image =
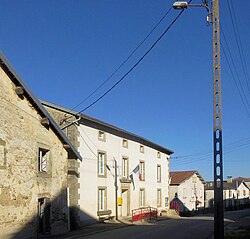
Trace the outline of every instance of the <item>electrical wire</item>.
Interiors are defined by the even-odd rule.
[[[157,23],[153,28],[147,35],[140,43],[129,55],[113,72],[105,81],[101,84],[91,93],[78,104],[73,108],[71,109],[73,110],[75,109],[87,100],[93,95],[104,85],[122,68],[135,53],[144,43],[152,34],[165,18],[168,15],[172,8],[172,5],[169,9]]]
[[[240,36],[237,25],[236,17],[235,16],[233,5],[231,0],[228,0],[227,3],[229,10],[231,20],[235,37],[238,51],[239,53],[241,63],[245,78],[248,91],[250,94],[249,82],[249,78],[247,70],[246,63],[244,55],[242,48],[242,46]],[[232,7],[231,7],[229,2],[231,2]]]
[[[173,25],[178,19],[182,14],[184,10],[181,10],[181,11],[177,16],[171,23],[167,28],[160,36],[151,46],[144,54],[122,77],[111,87],[104,93],[93,102],[82,110],[78,112],[81,113],[85,111],[94,105],[102,99],[110,92],[119,84],[136,68],[149,53],[157,44],[170,29]],[[192,0],[188,2],[190,3]]]

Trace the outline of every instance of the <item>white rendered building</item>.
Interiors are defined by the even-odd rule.
[[[78,141],[75,145],[83,158],[83,162],[81,162],[78,169],[79,173],[78,206],[79,226],[85,225],[97,220],[98,218],[97,212],[111,210],[113,216],[124,217],[131,216],[131,210],[146,206],[158,208],[158,211],[169,209],[169,159],[173,151],[158,145],[146,139],[116,127],[82,114],[78,114],[78,119],[74,115],[78,113],[54,104],[42,101],[42,103],[55,119],[62,127],[66,126],[68,131],[68,136],[74,144],[76,134]],[[115,178],[116,172],[117,174],[117,200],[116,202]],[[117,173],[114,165],[117,164]],[[78,123],[71,124],[76,121]]]

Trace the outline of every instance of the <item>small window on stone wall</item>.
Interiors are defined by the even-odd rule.
[[[41,172],[48,172],[48,168],[49,154],[49,150],[41,148],[39,148],[38,163],[38,171]]]

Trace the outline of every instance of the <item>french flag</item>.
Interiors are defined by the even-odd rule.
[[[140,165],[138,164],[134,169],[132,172],[137,175],[138,175],[140,181],[142,181],[142,175],[140,169]]]

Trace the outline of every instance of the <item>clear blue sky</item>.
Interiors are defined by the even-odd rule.
[[[174,1],[164,0],[125,0],[44,0],[40,1],[22,0],[0,0],[0,48],[26,83],[39,98],[68,107],[73,108],[101,84],[124,60],[139,44],[171,6]],[[171,29],[133,72],[106,97],[84,113],[137,134],[175,151],[173,157],[184,156],[171,160],[171,170],[192,170],[197,169],[207,181],[213,178],[213,162],[212,152],[212,48],[211,26],[206,26],[206,10],[197,8],[187,9]],[[247,114],[225,59],[222,52],[222,87],[224,163],[224,175],[241,176],[250,177],[250,140],[249,115]],[[145,43],[118,73],[96,94],[76,109],[83,109],[117,81],[139,59],[166,28],[179,12],[172,9],[169,14]],[[250,13],[250,1],[242,0],[234,1],[232,0],[240,37],[248,72],[250,59]],[[234,35],[227,1],[221,1],[220,9],[222,26],[236,66],[246,98],[250,101],[250,93],[248,92]],[[201,3],[201,0],[193,0],[193,3]]]

